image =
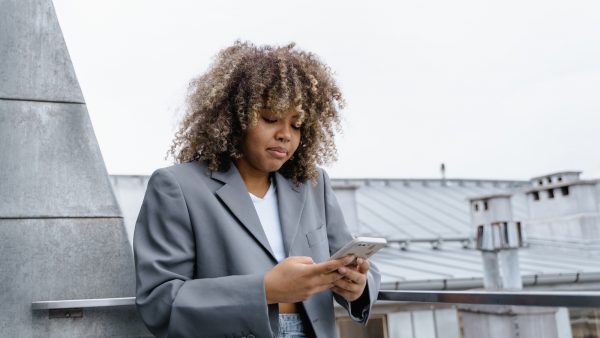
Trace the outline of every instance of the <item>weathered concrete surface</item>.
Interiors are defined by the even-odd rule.
[[[0,337],[128,337],[151,336],[132,307],[120,308],[84,309],[82,318],[48,318],[48,311],[33,311],[30,304],[34,301],[124,297],[135,296],[135,278],[132,252],[128,242],[122,216],[109,182],[107,173],[51,1],[47,0],[0,0],[0,305]]]
[[[0,100],[0,218],[23,217],[108,217],[120,217],[121,213],[113,193],[103,161],[85,105],[57,103]]]
[[[0,0],[0,99],[16,99],[50,101],[85,102],[76,77],[51,1]]]
[[[50,336],[55,332],[74,329],[73,336],[129,336],[127,332],[135,332],[135,336],[148,334],[137,315],[129,314],[130,320],[126,321],[112,312],[135,311],[132,306],[130,310],[114,308],[96,312],[85,310],[83,319],[48,319],[47,311],[31,311],[32,301],[95,298],[129,297],[135,295],[135,281],[133,269],[133,259],[121,218],[77,218],[67,219],[58,218],[54,219],[0,219],[0,246],[2,253],[0,264],[0,304],[6,304],[0,308],[0,337],[25,337]],[[86,328],[82,331],[77,331],[78,327]],[[82,324],[76,320],[87,323]]]
[[[84,316],[81,318],[71,318],[49,319],[47,313],[43,311],[35,313],[33,317],[33,333],[32,337],[39,338],[91,337],[154,337],[143,325],[139,316],[134,307],[128,307],[126,308],[96,309],[84,310]]]

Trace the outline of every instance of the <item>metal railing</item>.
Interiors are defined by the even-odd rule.
[[[122,297],[120,298],[111,298],[89,299],[66,300],[40,301],[32,302],[32,310],[51,310],[62,309],[85,308],[115,307],[130,306],[135,306],[135,297]]]
[[[504,291],[418,291],[396,290],[381,290],[377,300],[384,301],[392,301],[438,303],[497,305],[536,306],[563,307],[583,307],[600,308],[600,292],[534,291],[520,291],[516,292]],[[124,297],[120,298],[87,299],[69,300],[41,301],[32,302],[32,310],[52,310],[131,306],[135,306],[135,297]]]
[[[385,301],[396,301],[415,302],[438,303],[470,304],[491,305],[541,306],[558,307],[585,307],[600,308],[600,292],[596,292],[536,291],[517,291],[513,292],[507,291],[407,291],[405,290],[393,291],[382,290],[379,294],[378,300]]]

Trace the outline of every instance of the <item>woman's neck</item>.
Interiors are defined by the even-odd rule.
[[[263,198],[270,186],[270,182],[269,173],[262,172],[255,169],[251,167],[244,161],[236,161],[235,164],[245,184],[248,191],[249,192],[258,197]]]

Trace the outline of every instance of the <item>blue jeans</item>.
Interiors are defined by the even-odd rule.
[[[294,314],[290,313],[288,314],[279,314],[279,330],[277,338],[305,338],[307,337],[305,333],[303,325],[302,318],[300,314]]]

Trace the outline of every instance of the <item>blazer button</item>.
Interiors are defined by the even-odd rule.
[[[246,337],[249,338],[254,338],[256,337],[252,334],[250,334]]]

